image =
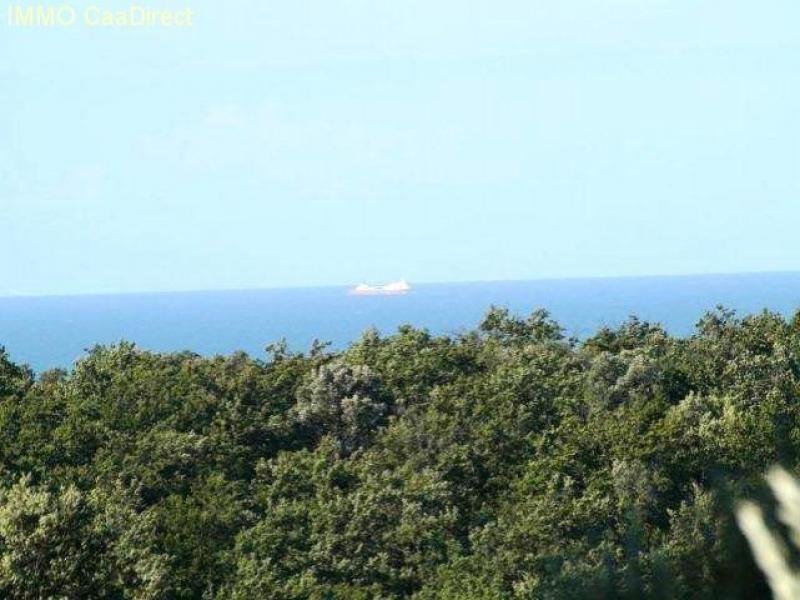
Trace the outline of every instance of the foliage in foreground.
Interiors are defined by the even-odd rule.
[[[780,530],[774,531],[769,527],[762,508],[752,501],[747,500],[740,503],[736,510],[737,520],[751,547],[756,561],[766,576],[775,600],[794,600],[800,597],[800,574],[792,565],[788,548],[793,547],[795,551],[800,551],[800,483],[782,468],[774,466],[767,475],[767,480],[779,507],[774,513],[782,523],[788,535],[783,535]],[[783,539],[788,538],[789,544]]]
[[[493,308],[476,331],[445,338],[406,326],[387,338],[370,331],[341,353],[316,344],[308,354],[294,354],[278,343],[262,361],[242,354],[207,359],[191,353],[154,354],[127,344],[95,348],[70,371],[35,374],[0,355],[0,596],[14,598],[483,598],[758,598],[770,593],[737,528],[733,508],[738,497],[764,495],[760,474],[774,462],[796,471],[800,461],[800,321],[769,313],[739,319],[722,309],[707,315],[688,339],[672,338],[657,326],[634,319],[580,342],[563,338],[560,328],[541,310],[522,320]]]

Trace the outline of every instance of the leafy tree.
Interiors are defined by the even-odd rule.
[[[282,341],[267,347],[265,357],[152,353],[128,343],[95,347],[69,370],[35,375],[0,351],[0,596],[12,598],[457,598],[758,598],[769,594],[767,585],[734,521],[738,498],[764,496],[760,473],[777,461],[794,473],[800,470],[800,313],[789,319],[769,312],[741,317],[721,307],[705,315],[691,336],[676,339],[658,325],[632,318],[615,328],[604,328],[584,340],[565,339],[561,327],[543,310],[524,317],[493,307],[475,330],[442,336],[406,324],[389,336],[371,330],[341,352],[317,341],[307,353],[291,352]]]

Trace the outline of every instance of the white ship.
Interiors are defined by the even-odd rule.
[[[350,293],[354,295],[398,295],[405,294],[411,291],[411,286],[404,280],[400,280],[400,281],[388,283],[383,285],[372,286],[364,283],[359,284],[350,290]]]

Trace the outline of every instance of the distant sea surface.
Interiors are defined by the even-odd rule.
[[[285,337],[291,349],[306,350],[315,338],[331,342],[336,349],[345,346],[372,325],[387,335],[405,322],[438,333],[453,334],[475,327],[491,304],[502,306],[523,315],[539,307],[546,308],[571,336],[586,337],[602,325],[616,326],[631,315],[662,324],[673,335],[689,335],[704,312],[720,304],[744,314],[768,309],[790,316],[800,307],[800,273],[757,274],[593,279],[576,279],[415,285],[410,294],[394,296],[353,296],[341,287],[291,289],[46,297],[0,297],[0,344],[4,345],[14,361],[31,365],[37,372],[54,367],[69,367],[92,346],[128,340],[153,351],[191,350],[205,355],[226,354],[239,349],[263,358],[265,345]]]

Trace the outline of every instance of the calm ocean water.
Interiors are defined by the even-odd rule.
[[[437,333],[453,333],[475,326],[490,304],[501,305],[523,315],[540,306],[549,310],[570,335],[585,336],[601,325],[616,325],[632,314],[661,323],[676,336],[689,334],[704,311],[720,303],[744,313],[770,309],[790,316],[800,307],[800,273],[562,280],[417,285],[411,293],[401,296],[350,296],[345,288],[331,288],[50,297],[22,297],[0,298],[0,342],[17,362],[29,363],[37,372],[54,366],[68,367],[93,344],[130,340],[145,348],[159,351],[190,350],[204,354],[227,353],[240,349],[261,357],[267,344],[284,337],[294,349],[307,349],[315,337],[340,347],[357,338],[366,327],[373,326],[388,334],[404,323],[426,327]]]

